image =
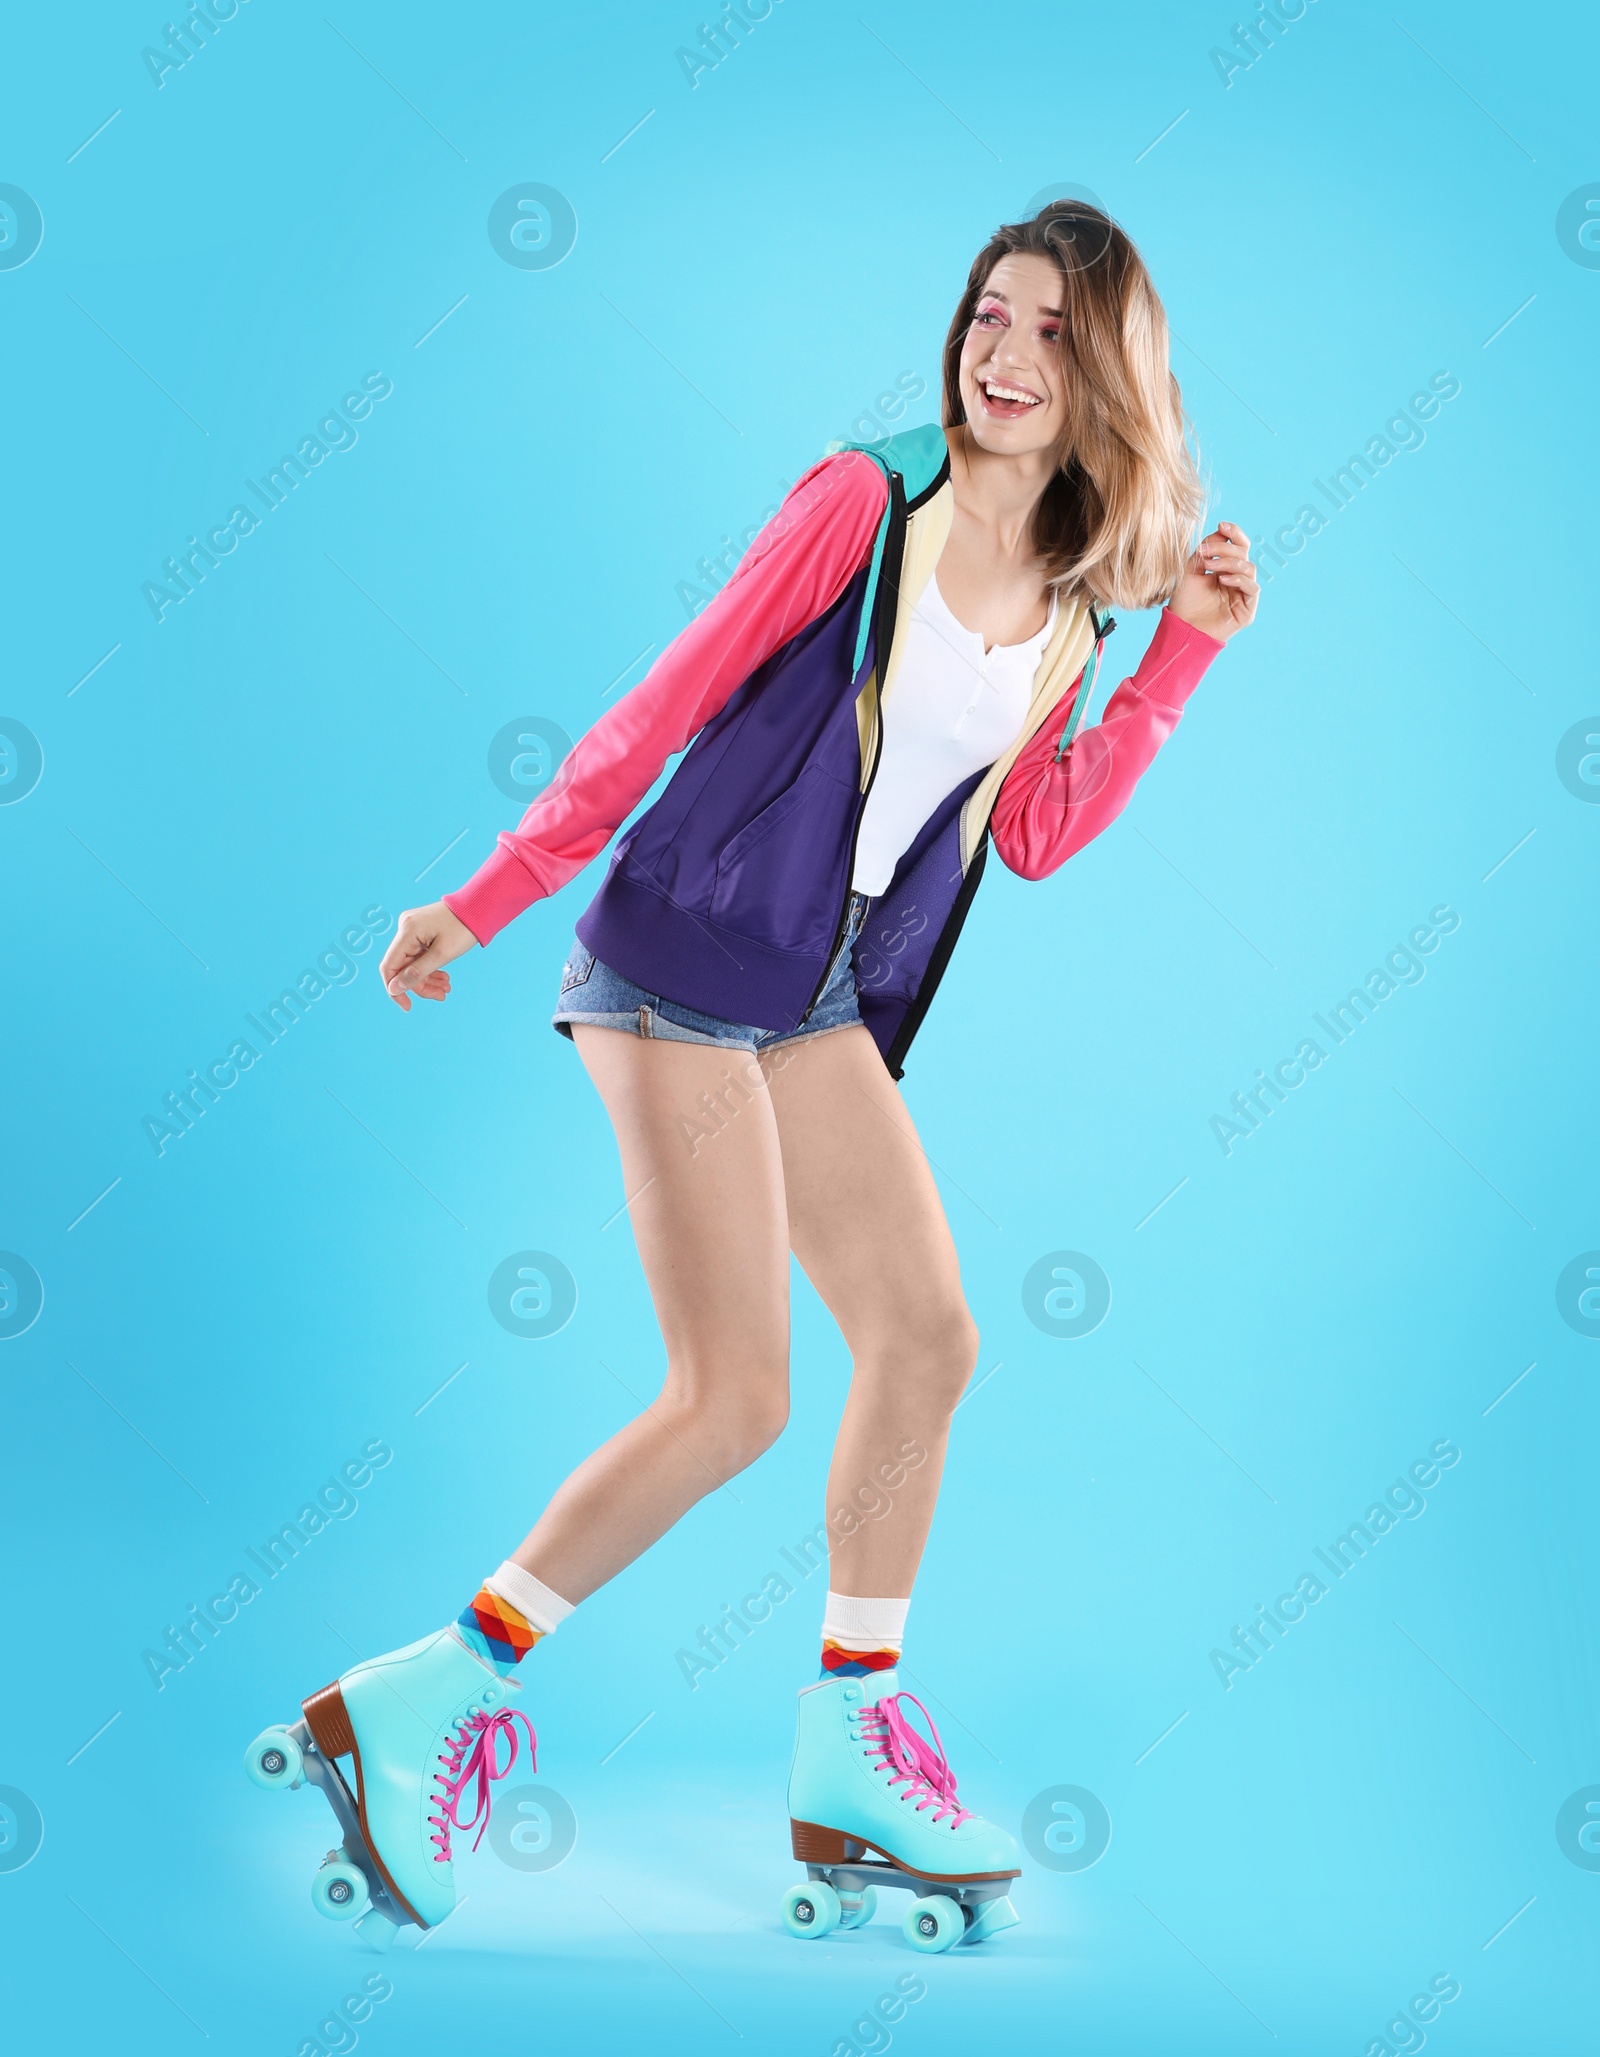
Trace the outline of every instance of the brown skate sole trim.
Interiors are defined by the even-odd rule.
[[[823,1826],[791,1819],[792,1853],[798,1861],[815,1864],[837,1864],[860,1863],[869,1850],[908,1875],[938,1883],[961,1885],[1007,1880],[1020,1876],[1020,1869],[956,1874],[929,1872],[913,1867],[875,1843]]]
[[[302,1713],[319,1751],[332,1764],[337,1756],[348,1754],[354,1758],[358,1818],[366,1852],[398,1907],[420,1928],[428,1928],[399,1889],[378,1852],[368,1828],[361,1757],[338,1681],[302,1700]]]

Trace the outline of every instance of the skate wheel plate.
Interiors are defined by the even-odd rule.
[[[832,1886],[822,1880],[791,1886],[786,1892],[781,1903],[781,1919],[790,1935],[807,1939],[823,1936],[839,1925],[842,1911],[839,1895]]]
[[[919,1952],[933,1954],[947,1950],[964,1935],[966,1926],[964,1913],[959,1903],[946,1895],[934,1894],[915,1898],[903,1918],[902,1929],[908,1943]]]

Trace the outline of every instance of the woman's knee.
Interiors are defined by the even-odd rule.
[[[924,1308],[886,1326],[876,1346],[857,1358],[857,1372],[875,1369],[902,1389],[911,1388],[931,1407],[944,1413],[955,1409],[977,1365],[980,1332],[963,1299],[938,1308]]]
[[[737,1405],[724,1405],[713,1415],[702,1411],[697,1417],[697,1431],[714,1452],[715,1465],[721,1477],[730,1477],[756,1461],[778,1439],[787,1423],[789,1408],[787,1389],[776,1387],[742,1396]]]
[[[787,1364],[759,1369],[746,1363],[737,1380],[687,1380],[669,1373],[662,1404],[673,1432],[723,1479],[755,1462],[781,1436],[789,1414]]]
[[[964,1393],[977,1366],[980,1344],[978,1326],[963,1301],[944,1328],[941,1352],[941,1371],[949,1404],[952,1409]]]
[[[753,1462],[777,1441],[786,1427],[789,1415],[789,1398],[786,1384],[772,1389],[742,1411],[735,1432],[736,1447],[733,1454],[737,1461],[734,1468],[741,1469]]]

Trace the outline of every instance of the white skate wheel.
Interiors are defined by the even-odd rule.
[[[790,1934],[802,1938],[816,1938],[831,1932],[840,1923],[841,1907],[839,1896],[832,1886],[822,1880],[789,1887],[781,1903],[781,1920]]]
[[[930,1895],[914,1899],[903,1920],[903,1933],[913,1948],[927,1954],[944,1952],[962,1937],[965,1931],[965,1919],[960,1903],[945,1895]]]
[[[303,1768],[303,1754],[299,1745],[284,1727],[276,1726],[263,1731],[246,1750],[244,1761],[247,1776],[260,1787],[270,1790],[292,1787],[300,1782]]]
[[[324,1862],[314,1877],[311,1892],[313,1907],[326,1918],[338,1921],[357,1919],[365,1913],[370,1903],[370,1894],[366,1876],[341,1854]]]

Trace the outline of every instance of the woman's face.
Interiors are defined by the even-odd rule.
[[[1056,447],[1064,425],[1063,360],[1058,347],[1063,318],[1064,284],[1058,265],[1044,256],[1030,253],[1006,255],[995,264],[980,295],[962,348],[959,366],[959,387],[970,432],[981,449],[997,455],[1017,456]]]

